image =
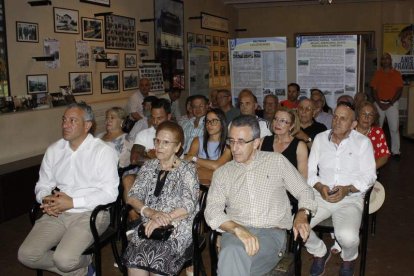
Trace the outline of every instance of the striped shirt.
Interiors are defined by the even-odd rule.
[[[298,208],[307,208],[314,214],[317,208],[312,189],[307,185],[305,180],[284,156],[278,153],[257,151],[252,161],[248,164],[238,163],[233,160],[225,164],[214,172],[211,185],[209,189],[205,214],[206,221],[212,229],[218,229],[225,221],[233,221],[244,226],[259,228],[270,228],[275,227],[283,229],[290,229],[292,226],[292,221],[291,206],[286,191],[287,189],[299,202]]]

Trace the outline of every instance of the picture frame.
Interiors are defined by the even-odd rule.
[[[194,43],[195,41],[195,34],[191,32],[187,32],[187,43]]]
[[[196,41],[195,43],[199,45],[203,45],[204,43],[204,35],[202,34],[196,34]]]
[[[223,17],[210,14],[209,13],[201,12],[201,28],[204,29],[212,30],[221,32],[226,33],[228,33],[229,28],[229,24],[228,19]]]
[[[212,45],[212,36],[210,35],[205,35],[205,41],[204,39],[205,45],[210,46]]]
[[[220,51],[220,61],[227,61],[228,57],[227,59],[227,52],[225,51]]]
[[[110,0],[80,0],[80,2],[88,3],[90,4],[103,6],[110,7]]]
[[[136,68],[137,66],[137,54],[127,53],[126,54],[125,52],[124,59],[125,68]]]
[[[27,85],[27,94],[31,94],[46,93],[48,92],[48,75],[46,74],[37,74],[35,75],[26,75]]]
[[[69,84],[71,88],[73,95],[89,95],[93,94],[92,72],[69,72]]]
[[[19,42],[25,42],[38,43],[39,41],[39,35],[38,24],[36,23],[28,22],[16,21],[16,41]]]
[[[119,53],[113,53],[107,52],[106,54],[106,58],[109,60],[106,63],[106,68],[119,68]]]
[[[101,93],[104,94],[114,93],[118,93],[120,92],[119,81],[120,73],[118,72],[102,72],[100,73],[101,79]]]
[[[103,20],[101,19],[93,18],[83,17],[81,18],[82,34],[82,40],[89,41],[102,41],[104,40],[103,29]]]
[[[125,91],[132,90],[140,88],[139,87],[139,74],[138,70],[124,70],[122,71],[123,89]]]
[[[116,15],[106,15],[105,18],[105,48],[110,49],[132,50],[136,50],[136,37],[135,18],[128,17]]]
[[[213,36],[213,46],[219,46],[220,44],[220,37],[218,36]]]
[[[213,61],[215,62],[220,61],[220,52],[218,51],[214,51],[213,54]]]
[[[137,44],[139,45],[148,46],[149,44],[149,32],[141,31],[137,31]]]
[[[79,34],[79,11],[71,9],[55,7],[53,8],[54,20],[54,30],[56,33],[60,33]]]
[[[225,48],[226,46],[226,38],[224,37],[220,37],[220,47],[221,47]]]

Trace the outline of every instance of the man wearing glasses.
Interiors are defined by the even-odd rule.
[[[219,108],[225,113],[227,126],[235,117],[236,117],[240,115],[240,111],[232,105],[232,100],[231,93],[229,90],[225,89],[219,89],[217,93],[217,103]]]
[[[232,121],[227,141],[234,159],[221,167],[214,172],[211,186],[209,190],[205,215],[206,220],[212,229],[223,232],[218,264],[218,275],[263,275],[273,269],[281,259],[286,247],[286,229],[292,228],[292,219],[290,203],[286,191],[288,191],[299,200],[299,210],[293,225],[295,239],[298,234],[306,241],[310,230],[307,216],[316,211],[316,205],[312,191],[303,178],[287,159],[278,153],[270,152],[262,152],[257,150],[260,143],[260,128],[256,117],[251,115],[241,115]]]

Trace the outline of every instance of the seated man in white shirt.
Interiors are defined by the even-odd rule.
[[[94,241],[90,229],[90,216],[93,209],[99,205],[114,202],[117,198],[119,180],[117,170],[118,157],[115,151],[99,138],[94,138],[89,132],[94,118],[92,110],[89,106],[83,103],[75,103],[68,106],[62,118],[62,134],[63,138],[48,147],[42,162],[39,174],[39,179],[35,187],[36,199],[41,204],[44,214],[35,224],[18,251],[18,260],[30,268],[46,270],[62,275],[86,275],[91,260],[90,256],[81,255],[83,251]],[[102,233],[109,225],[109,215],[106,211],[97,216],[97,224],[98,232]],[[56,246],[56,251],[50,250]]]
[[[170,102],[166,99],[161,98],[153,102],[151,108],[151,114],[152,126],[148,128],[143,130],[137,134],[135,139],[134,144],[131,150],[131,156],[130,161],[132,165],[142,166],[143,163],[149,159],[155,158],[155,148],[153,140],[154,140],[156,132],[158,125],[167,120],[171,120],[171,107]],[[124,190],[123,195],[125,201],[128,197],[128,193],[135,181],[136,174],[131,174],[124,176],[122,181]],[[132,209],[130,219],[133,220],[138,218],[138,214]]]
[[[256,150],[260,143],[260,127],[254,115],[241,115],[232,121],[227,141],[233,156],[233,160],[220,167],[214,172],[211,185],[209,189],[205,214],[206,221],[212,229],[223,232],[218,264],[218,275],[233,276],[263,275],[269,272],[281,260],[286,244],[286,229],[293,228],[295,239],[298,234],[306,241],[310,230],[307,215],[316,211],[316,204],[312,190],[292,164],[281,154],[273,152],[264,152]],[[294,222],[291,213],[291,206],[286,191],[288,191],[299,200],[299,210]]]
[[[244,89],[239,93],[238,100],[238,101],[240,109],[240,113],[243,115],[254,115],[258,121],[259,122],[260,130],[260,138],[264,138],[263,137],[272,135],[272,134],[269,129],[269,122],[264,119],[257,116],[256,114],[256,110],[258,106],[257,99],[257,98],[250,89]]]
[[[346,104],[339,104],[333,113],[332,130],[328,130],[317,135],[313,143],[308,163],[308,184],[314,188],[315,198],[318,204],[318,211],[311,221],[312,228],[327,218],[332,217],[335,235],[342,248],[341,256],[343,260],[339,275],[344,276],[353,275],[355,261],[358,256],[359,232],[363,208],[363,201],[364,193],[374,184],[376,177],[375,160],[371,141],[365,136],[354,130],[356,123],[354,111]],[[312,231],[305,245],[309,253],[315,256],[310,275],[315,276],[323,274],[331,251],[327,249],[325,243]]]

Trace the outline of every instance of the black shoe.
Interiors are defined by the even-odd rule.
[[[327,263],[330,258],[331,254],[330,250],[327,250],[327,253],[322,257],[314,257],[314,259],[313,263],[311,267],[310,275],[313,276],[319,276],[323,274]]]
[[[392,154],[392,158],[397,161],[400,161],[401,157],[401,155],[399,154]]]
[[[341,265],[339,275],[342,276],[352,276],[354,275],[354,271],[355,261],[343,261]]]

